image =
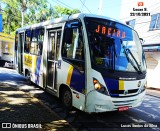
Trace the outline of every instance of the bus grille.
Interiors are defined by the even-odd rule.
[[[116,109],[117,108],[123,106],[132,106],[132,105],[136,100],[135,98],[134,100],[130,100],[120,101],[112,101]]]
[[[115,95],[123,95],[124,94],[124,90],[110,90],[110,94]],[[128,90],[128,91],[127,95],[132,94],[138,93],[138,89],[131,89],[133,90]]]

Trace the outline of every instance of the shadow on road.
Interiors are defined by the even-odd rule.
[[[25,77],[19,75],[14,71],[10,71],[12,72],[8,73],[2,70],[0,70],[0,122],[5,123],[10,123],[29,124],[37,124],[37,128],[41,128],[47,130],[55,129],[56,130],[73,130],[70,126],[67,121],[63,120],[47,108],[36,98],[32,96],[27,93],[33,91],[37,88],[33,88],[34,85],[29,85],[26,80]],[[37,93],[42,93],[43,95],[44,91],[39,89],[36,89]],[[24,90],[26,91],[24,93],[23,89]]]

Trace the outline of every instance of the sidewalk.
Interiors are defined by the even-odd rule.
[[[156,96],[154,97],[159,97],[160,99],[160,89],[156,88],[158,89],[154,88],[147,88],[146,93],[147,95]]]
[[[19,125],[18,129],[23,127],[24,128],[29,128],[33,130],[53,130],[68,131],[73,130],[72,128],[67,121],[63,120],[52,111],[48,108],[36,98],[31,96],[24,92],[11,87],[12,86],[6,83],[0,83],[0,123],[11,123],[11,127],[17,130],[18,123]],[[1,125],[0,125],[1,128],[3,126]]]

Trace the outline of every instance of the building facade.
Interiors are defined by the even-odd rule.
[[[14,47],[14,37],[10,35],[3,33],[0,32],[0,66],[5,67],[13,67],[14,61],[14,54],[15,56]]]
[[[122,0],[121,6],[120,17],[120,21],[122,21],[131,26],[138,32],[140,38],[143,38],[143,48],[145,52],[147,64],[147,86],[150,87],[156,88],[160,88],[160,80],[159,82],[160,74],[160,1],[158,0],[152,0],[154,1],[148,0],[129,0],[131,1],[126,0]]]

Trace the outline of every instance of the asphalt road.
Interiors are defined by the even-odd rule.
[[[110,112],[94,114],[88,114],[78,110],[74,109],[73,110],[69,112],[64,109],[63,108],[58,98],[55,97],[46,92],[37,86],[35,85],[29,85],[24,77],[16,73],[16,71],[2,68],[0,68],[0,83],[5,83],[12,84],[14,88],[19,88],[20,90],[30,94],[31,95],[37,98],[41,101],[47,106],[54,112],[63,119],[67,120],[75,129],[84,131],[88,131],[107,130],[105,129],[112,130],[129,130],[138,131],[136,130],[160,131],[160,98],[149,95],[146,95],[145,99],[141,106],[140,107],[131,109],[127,111],[121,112]]]

